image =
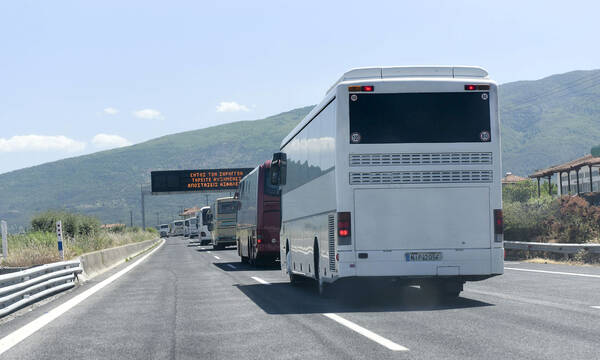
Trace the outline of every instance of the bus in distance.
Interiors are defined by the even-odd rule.
[[[185,219],[184,221],[183,232],[183,236],[185,237],[189,237],[190,233],[189,231],[190,229],[190,223],[189,219]]]
[[[184,232],[184,221],[182,220],[177,220],[170,223],[170,231],[169,236],[182,236]]]
[[[215,250],[226,248],[224,247],[236,244],[236,226],[237,204],[236,200],[232,197],[225,197],[223,198],[218,198],[215,203],[212,204],[210,211],[211,215],[209,228],[212,238],[212,245]]]
[[[199,212],[196,215],[196,224],[198,232],[198,238],[201,245],[207,245],[211,243],[212,239],[211,234],[208,228],[209,220],[210,206],[206,206],[201,208]]]
[[[236,235],[238,254],[244,263],[248,262],[252,264],[273,263],[279,258],[280,251],[279,246],[280,218],[280,190],[278,186],[272,185],[270,177],[271,161],[269,160],[257,167],[240,181],[237,192],[238,206]]]
[[[188,234],[190,239],[197,237],[198,237],[199,233],[197,223],[197,222],[198,219],[197,214],[192,217],[188,219],[189,223],[189,227]]]
[[[281,186],[281,267],[293,284],[300,275],[316,279],[320,293],[328,284],[344,279],[394,280],[410,285],[419,285],[422,290],[446,297],[458,296],[465,282],[481,280],[503,273],[503,226],[501,192],[501,159],[497,85],[483,68],[461,66],[364,67],[348,71],[329,89],[324,99],[282,141],[279,153],[274,154],[272,165],[272,184]]]

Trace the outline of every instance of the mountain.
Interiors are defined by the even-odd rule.
[[[48,209],[66,209],[96,215],[105,223],[117,222],[129,223],[132,210],[135,224],[140,224],[140,184],[149,184],[149,173],[153,170],[234,167],[252,167],[271,157],[282,139],[310,110],[310,106],[254,121],[244,121],[166,136],[131,146],[53,162],[0,175],[0,218],[8,221],[13,232],[19,226],[27,225],[32,214]],[[521,81],[500,85],[500,116],[502,129],[503,169],[526,177],[535,170],[576,158],[589,152],[592,146],[600,144],[600,70],[570,72],[532,81]],[[146,196],[146,225],[169,221],[184,207],[206,204],[219,194],[197,195]]]
[[[520,81],[501,85],[499,91],[499,105],[502,130],[503,166],[505,170],[524,176],[531,174],[534,170],[544,168],[589,154],[591,147],[600,144],[600,69],[589,71],[575,71],[557,75],[534,81]]]

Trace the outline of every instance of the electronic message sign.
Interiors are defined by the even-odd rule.
[[[151,171],[151,190],[153,194],[180,192],[207,191],[229,191],[236,190],[241,179],[254,169],[250,168],[232,168],[230,169],[213,169],[191,170]]]

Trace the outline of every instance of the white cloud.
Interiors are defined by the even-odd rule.
[[[69,138],[64,136],[26,135],[21,136],[14,136],[8,139],[0,138],[0,152],[18,152],[37,151],[60,150],[71,152],[77,152],[81,151],[85,148],[86,144]]]
[[[117,135],[106,134],[100,133],[93,137],[92,142],[96,147],[101,148],[114,148],[126,146],[133,144],[129,140]]]
[[[158,110],[152,109],[141,109],[143,110],[138,110],[133,112],[134,116],[138,118],[145,119],[160,119],[162,118],[162,114]]]
[[[114,115],[118,113],[120,111],[117,109],[112,107],[108,107],[103,110],[105,114],[112,115]]]
[[[246,112],[251,110],[246,106],[233,101],[231,102],[220,102],[220,104],[216,107],[216,111],[219,112],[238,112],[242,111]]]

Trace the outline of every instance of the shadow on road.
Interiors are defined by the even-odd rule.
[[[434,311],[441,310],[474,308],[494,305],[489,303],[461,297],[451,300],[445,300],[429,298],[422,293],[419,288],[404,286],[393,286],[386,288],[365,288],[361,287],[341,289],[334,289],[334,294],[325,299],[318,295],[314,281],[307,281],[295,286],[285,283],[241,285],[234,285],[268,314],[299,314],[322,313],[367,312],[396,312],[419,311]]]
[[[233,271],[271,271],[280,269],[279,264],[280,263],[268,265],[258,265],[254,266],[249,264],[245,264],[240,262],[214,262],[213,265],[224,271],[230,272]]]

